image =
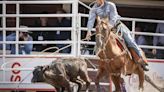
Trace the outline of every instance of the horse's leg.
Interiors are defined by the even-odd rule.
[[[140,92],[143,92],[144,88],[143,84],[144,82],[144,80],[145,78],[143,69],[139,66],[138,69],[138,73],[137,71],[139,78],[139,88]]]
[[[103,76],[104,78],[105,73],[105,69],[101,67],[99,67],[96,77],[95,82],[97,90],[97,92],[101,92],[100,89],[99,81]]]
[[[80,78],[84,81],[86,82],[86,91],[88,92],[91,80],[90,79],[88,75],[88,74],[87,70],[84,70],[80,72]]]
[[[120,81],[121,77],[119,76],[112,75],[111,77],[113,82],[115,86],[115,91],[113,92],[121,92],[121,86],[119,85],[121,85]]]

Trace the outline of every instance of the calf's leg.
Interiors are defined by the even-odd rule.
[[[82,71],[81,69],[79,76],[80,74],[80,78],[86,82],[86,89],[88,92],[90,84],[91,81],[88,75],[87,68],[86,66],[85,69],[84,67]]]
[[[100,79],[104,77],[106,72],[105,73],[105,68],[100,66],[99,67],[96,77],[95,82],[95,83],[97,90],[97,92],[101,92],[99,83]]]
[[[70,81],[66,78],[64,76],[63,79],[60,81],[64,83],[63,84],[62,86],[67,89],[68,92],[72,92],[71,89]]]
[[[81,81],[76,78],[72,78],[71,80],[70,78],[70,81],[76,83],[78,85],[78,89],[77,92],[80,92],[80,90],[83,84]]]

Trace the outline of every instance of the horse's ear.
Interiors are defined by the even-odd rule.
[[[35,66],[34,69],[40,68],[39,69],[41,68],[42,70],[43,66]]]
[[[108,24],[109,19],[110,18],[106,17],[104,18],[105,22],[107,22]]]
[[[101,20],[99,16],[96,17],[97,23],[100,23]]]

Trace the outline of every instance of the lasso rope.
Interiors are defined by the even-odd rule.
[[[34,57],[35,58],[41,57],[39,55],[40,55],[46,51],[53,49],[58,49],[56,51],[50,54],[50,55],[56,53],[57,53],[62,50],[71,46],[71,44],[68,45],[63,47],[59,49],[58,47],[50,47],[45,49],[40,52],[39,53],[38,56]],[[30,73],[25,76],[18,84],[15,90],[16,92],[22,82],[27,78],[29,77],[27,76],[31,76],[29,75],[33,72],[31,70]],[[7,63],[3,63],[1,66],[1,69],[4,70],[8,69],[4,67],[5,65],[11,63],[11,62],[5,62]],[[87,59],[86,59],[91,65],[95,70],[97,68]],[[82,39],[82,41],[87,40],[87,38],[83,38],[85,39]],[[91,36],[95,35],[97,33],[93,33]],[[13,62],[15,61],[11,61]]]
[[[52,49],[56,49],[58,50],[54,52],[49,55],[56,53],[57,53],[62,50],[71,46],[71,45],[71,44],[64,47],[59,49],[58,47],[50,47],[45,49],[40,52],[38,56],[35,57],[36,58],[41,57],[39,55],[43,53],[48,50]],[[10,63],[12,62],[7,62],[2,64],[0,69],[5,70],[4,66],[9,63]],[[103,3],[102,5],[96,8],[92,8],[92,10],[100,8],[105,4]],[[90,6],[96,3],[96,1],[95,1],[90,4],[88,5]],[[87,40],[87,38],[83,39],[82,40],[82,41]],[[95,32],[94,34],[90,35],[92,36],[96,34]]]
[[[40,54],[36,57],[35,58],[41,57],[39,55],[41,54],[48,50],[52,49],[56,49],[58,50],[54,52],[56,53],[61,50],[57,47],[50,47],[48,48],[47,48],[43,50],[40,52],[38,53]],[[31,70],[29,74],[28,74],[20,81],[15,89],[16,92],[22,82],[29,76],[31,76],[29,75],[33,72]],[[4,68],[5,65],[9,63],[10,63],[12,62],[7,62],[1,65],[1,69],[4,70],[8,68]],[[14,62],[14,61],[13,60],[13,62]]]
[[[29,75],[33,72],[32,71],[24,77],[18,84],[15,90],[17,92],[17,90],[22,82],[29,76],[31,76]]]
[[[57,47],[50,47],[48,48],[47,48],[43,50],[40,52],[39,53],[36,57],[33,58],[37,58],[42,57],[40,55],[46,51],[50,50],[51,49],[56,49],[58,50],[54,52],[56,53],[58,53],[56,52],[61,50]],[[12,62],[7,62],[2,64],[0,69],[5,70],[7,68],[4,68],[5,65],[16,61],[10,61]]]
[[[41,56],[38,56],[48,50],[54,49],[58,49],[56,51],[50,54],[50,55],[56,53],[57,53],[62,50],[71,46],[71,44],[68,45],[59,49],[58,47],[50,47],[45,49],[40,52],[39,51],[39,55],[33,58],[38,58]],[[16,90],[16,92],[22,82],[29,76],[31,76],[29,75],[33,72],[32,71],[28,74],[19,82],[17,87]],[[7,69],[4,67],[7,63],[8,64],[14,62],[14,61],[10,62],[7,62],[2,64],[0,68],[0,69],[5,70]],[[82,41],[87,40],[87,38],[83,39],[82,40]],[[91,63],[91,62],[90,63],[94,68],[96,67],[92,64]],[[96,2],[92,2],[90,5],[95,3]],[[99,7],[97,8],[99,8],[103,6],[103,4]],[[92,34],[91,36],[95,35],[96,34]],[[89,61],[87,58],[86,60],[89,62]],[[96,8],[91,8],[94,9],[98,9]]]
[[[91,8],[91,10],[95,10],[100,8],[104,5],[105,1],[101,6],[95,8]],[[89,7],[92,7],[90,6],[96,3],[96,2],[97,1],[93,1],[93,2],[89,4]]]
[[[62,50],[71,46],[71,44],[68,45],[63,47],[59,49],[58,47],[50,47],[45,49],[40,52],[39,51],[39,55],[33,58],[37,58],[42,56],[39,56],[46,51],[53,49],[58,49],[56,51],[50,54],[51,55],[55,53],[57,53]],[[7,64],[11,63],[12,62],[7,62],[2,64],[0,69],[5,70],[4,66]],[[87,38],[83,38],[85,39],[82,39],[82,41],[87,40]],[[97,33],[93,33],[91,36],[95,35]],[[14,61],[13,60],[13,62],[14,62]]]

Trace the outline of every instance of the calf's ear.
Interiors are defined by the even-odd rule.
[[[42,67],[42,71],[44,72],[48,69],[50,68],[48,67],[50,66],[46,65]]]
[[[43,68],[43,66],[35,66],[34,69],[37,69],[42,70]]]

